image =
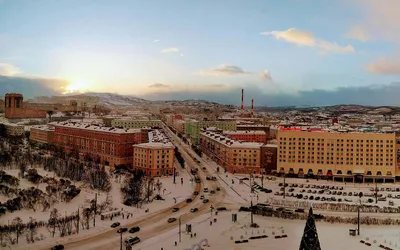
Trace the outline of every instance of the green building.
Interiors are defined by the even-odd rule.
[[[161,127],[162,123],[162,121],[160,120],[135,120],[131,119],[129,120],[121,119],[115,119],[111,121],[111,125],[114,127],[119,127],[137,129],[137,128],[150,127]]]
[[[187,137],[191,139],[192,144],[198,145],[199,141],[199,135],[201,131],[201,129],[209,127],[214,127],[223,130],[236,130],[236,122],[234,121],[202,121],[190,120],[186,120],[185,123],[185,132]]]

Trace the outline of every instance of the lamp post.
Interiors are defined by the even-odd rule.
[[[286,173],[284,173],[284,181],[283,186],[284,192],[283,197],[285,200],[286,194]]]
[[[363,195],[363,194],[361,191],[359,194],[359,200],[358,213],[358,217],[357,221],[358,225],[358,229],[357,232],[359,236],[360,234],[360,209],[362,205],[361,200],[361,199]]]

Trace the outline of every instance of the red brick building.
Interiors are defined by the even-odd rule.
[[[47,114],[48,113],[44,110],[29,107],[25,107],[23,101],[23,96],[22,94],[12,93],[7,93],[5,96],[5,117],[9,119],[35,118],[46,118]]]
[[[55,122],[49,124],[55,127],[54,140],[55,144],[64,148],[68,151],[75,149],[79,151],[83,155],[87,155],[95,159],[99,159],[101,164],[113,167],[122,163],[132,167],[133,145],[146,141],[146,138],[142,138],[147,135],[139,129],[122,129],[111,127],[104,127],[85,123],[65,122]]]
[[[263,131],[252,131],[244,130],[242,131],[223,131],[223,135],[229,138],[239,141],[252,142],[265,143],[267,140],[267,134]]]

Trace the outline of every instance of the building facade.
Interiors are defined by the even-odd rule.
[[[150,143],[145,143],[133,145],[133,168],[137,170],[141,170],[147,175],[152,176],[156,176],[173,175],[174,165],[174,147],[172,143],[162,143],[148,142]]]
[[[23,136],[25,132],[24,126],[10,123],[6,123],[4,124],[6,131],[6,135],[9,136]]]
[[[111,121],[111,126],[116,127],[129,128],[133,129],[137,129],[145,127],[161,127],[162,123],[161,120],[137,120],[131,119],[127,120],[123,119],[116,119]]]
[[[260,158],[261,166],[261,170],[265,173],[269,174],[276,171],[277,169],[277,145],[271,144],[264,144],[261,148],[261,160]]]
[[[203,128],[212,127],[213,127],[224,130],[236,130],[236,122],[234,121],[202,121],[190,120],[186,120],[185,123],[185,132],[187,136],[187,137],[191,139],[191,143],[196,145],[199,144],[199,137],[200,133]]]
[[[340,179],[344,181],[369,182],[377,180],[394,180],[397,168],[396,153],[396,141],[395,134],[373,133],[339,133],[341,132],[280,130],[277,135],[278,153],[278,172],[298,176],[310,175]]]
[[[54,140],[54,144],[62,147],[69,151],[74,149],[79,151],[83,155],[89,156],[93,159],[97,159],[104,165],[113,167],[122,164],[132,166],[133,159],[133,145],[135,144],[142,143],[143,134],[140,129],[122,129],[111,127],[104,127],[85,123],[67,122],[55,122],[50,124],[55,127]]]
[[[239,141],[252,142],[265,143],[267,140],[267,136],[265,132],[261,130],[259,131],[252,131],[245,130],[241,131],[223,131],[223,135],[229,138],[234,139]]]
[[[33,141],[46,144],[53,144],[54,140],[54,136],[55,128],[51,126],[43,125],[39,125],[35,126],[31,126],[30,129],[30,140]]]
[[[23,94],[11,93],[7,93],[5,96],[4,106],[5,117],[9,119],[35,118],[46,118],[47,114],[45,110],[27,107],[24,106],[23,98]]]
[[[239,142],[224,136],[220,134],[209,131],[200,133],[200,150],[208,156],[227,171],[233,173],[261,174],[260,164],[261,156],[261,148],[262,144],[260,143]]]

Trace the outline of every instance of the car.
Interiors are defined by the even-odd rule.
[[[193,208],[189,211],[192,213],[199,211],[198,210],[198,208]]]
[[[316,201],[320,200],[320,198],[321,197],[317,196],[315,198]]]
[[[392,194],[388,194],[387,196],[388,198],[392,198]]]
[[[323,194],[324,192],[324,190],[322,189],[318,191],[319,194]]]
[[[172,212],[176,212],[180,210],[179,209],[178,207],[174,207],[172,210]]]
[[[274,192],[270,189],[264,189],[264,192],[267,193],[271,193]]]
[[[173,217],[169,218],[167,221],[168,223],[172,223],[176,221],[177,219]]]
[[[201,195],[200,198],[202,200],[205,198],[204,195]]]
[[[300,199],[304,198],[303,197],[303,195],[301,194],[297,194],[297,198]]]
[[[133,227],[129,229],[129,233],[135,233],[139,231],[140,231],[140,227],[138,226],[134,226],[136,227]]]
[[[212,176],[211,179],[212,181],[216,181],[218,179],[214,176]]]
[[[281,186],[279,187],[283,186],[283,183],[279,183],[278,186]]]
[[[304,195],[303,199],[306,200],[308,199],[308,195]]]
[[[204,192],[206,193],[210,191],[209,190],[208,188],[204,188],[203,191]]]
[[[219,207],[218,206],[217,211],[225,211],[228,209],[225,207]]]
[[[187,198],[189,199],[186,199],[186,203],[191,203],[193,200],[191,198]]]
[[[221,190],[219,186],[218,188],[217,186],[216,191],[220,191]]]
[[[206,180],[211,180],[211,178],[212,177],[208,176],[207,175]]]
[[[314,200],[314,196],[311,195],[309,198],[310,200]]]
[[[214,190],[210,190],[210,194],[215,194],[215,191]]]
[[[64,248],[64,246],[62,245],[58,245],[54,246],[50,249],[53,250],[63,250]]]
[[[125,242],[127,244],[132,245],[136,244],[140,242],[140,238],[138,237],[130,237],[126,239]]]
[[[250,208],[248,207],[246,207],[242,206],[241,208],[240,206],[239,212],[243,211],[248,212],[250,212]]]
[[[208,203],[209,201],[209,199],[205,199],[204,198],[203,203]]]
[[[126,228],[119,228],[117,231],[117,233],[123,233],[128,231],[128,229]]]
[[[249,180],[249,178],[245,177],[240,179],[240,180],[244,181],[245,180]]]
[[[111,225],[112,228],[116,228],[116,227],[120,226],[120,223],[118,222],[116,222]]]
[[[303,209],[299,208],[295,210],[295,212],[299,213],[303,213],[306,211]]]
[[[200,193],[198,191],[194,191],[193,195],[198,195]]]
[[[274,195],[278,196],[279,194],[279,192],[275,192]]]

